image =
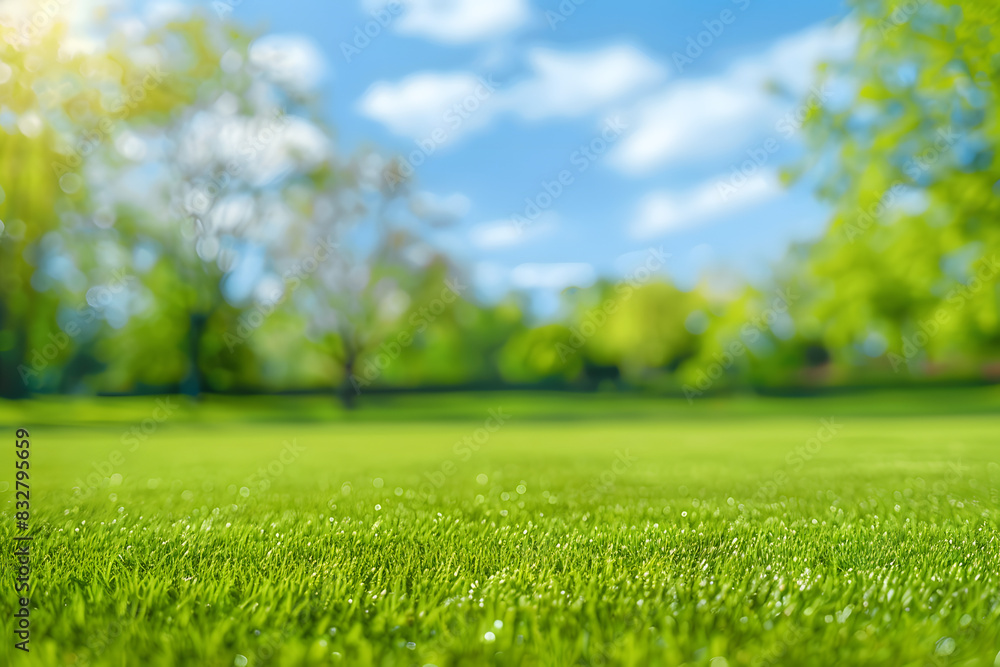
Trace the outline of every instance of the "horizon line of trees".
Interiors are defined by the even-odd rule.
[[[768,287],[718,291],[710,274],[689,292],[677,288],[655,270],[564,292],[559,316],[541,323],[528,316],[527,295],[514,292],[493,304],[477,302],[455,262],[427,241],[428,231],[455,221],[419,190],[398,159],[369,146],[344,155],[321,117],[321,101],[301,67],[296,45],[250,35],[236,24],[196,12],[139,29],[108,29],[99,51],[74,50],[60,21],[26,39],[13,26],[0,26],[0,96],[14,116],[0,122],[0,398],[21,398],[35,393],[226,392],[328,390],[349,406],[367,391],[390,388],[527,386],[600,389],[634,388],[697,397],[734,387],[810,387],[926,380],[995,381],[1000,378],[1000,225],[998,21],[1000,8],[986,0],[950,5],[930,1],[903,16],[886,0],[856,1],[859,41],[854,59],[821,67],[817,79],[851,95],[811,108],[804,125],[808,156],[783,174],[790,181],[811,173],[834,214],[822,239],[793,247]]]

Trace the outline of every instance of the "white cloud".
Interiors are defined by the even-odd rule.
[[[506,106],[529,121],[554,117],[571,117],[585,115],[611,103],[616,103],[644,86],[662,78],[665,69],[631,45],[616,45],[594,51],[570,53],[544,48],[531,49],[527,57],[532,73],[530,78],[514,86],[505,97]]]
[[[440,130],[450,139],[460,130],[465,130],[487,121],[492,113],[483,106],[490,106],[490,83],[467,72],[442,73],[418,72],[395,83],[380,81],[372,85],[360,100],[357,108],[364,115],[383,124],[397,134],[418,139],[428,138],[435,130]]]
[[[678,81],[642,101],[629,113],[624,114],[634,129],[618,144],[611,156],[613,165],[628,173],[642,173],[670,163],[715,158],[743,150],[747,143],[772,127],[794,102],[782,101],[765,89],[768,83],[776,83],[796,98],[804,96],[813,80],[816,65],[824,59],[841,57],[849,53],[856,41],[857,29],[853,23],[846,21],[834,26],[815,26],[780,40],[764,53],[742,58],[718,76]]]
[[[551,212],[544,212],[534,223],[519,230],[511,219],[504,219],[477,225],[470,230],[469,235],[471,242],[480,249],[493,249],[506,248],[520,245],[549,233],[555,229],[557,216]]]
[[[417,194],[411,202],[410,208],[414,214],[429,221],[431,224],[442,225],[453,223],[466,215],[471,207],[471,202],[464,194],[456,193],[446,196],[440,196],[430,192],[423,191]]]
[[[403,8],[402,15],[394,19],[392,25],[394,30],[399,33],[417,36],[449,44],[463,44],[497,37],[520,27],[528,21],[530,14],[527,0],[396,0]],[[363,7],[372,12],[385,8],[388,3],[384,0],[364,0]]]
[[[427,139],[436,130],[441,130],[447,137],[436,144],[452,141],[460,134],[486,125],[498,114],[508,112],[530,121],[585,115],[621,102],[663,76],[663,68],[634,47],[627,45],[616,45],[594,51],[569,53],[542,48],[531,49],[527,56],[529,71],[528,77],[506,88],[494,81],[481,78],[469,72],[417,72],[397,82],[379,81],[372,85],[359,102],[358,109],[364,115],[383,124],[395,133],[419,140]]]
[[[593,266],[588,263],[530,263],[519,265],[512,270],[511,281],[515,287],[523,289],[539,289],[560,290],[571,286],[580,287],[588,287],[596,281],[597,274]]]
[[[482,249],[490,249],[508,247],[519,245],[525,237],[516,230],[510,220],[502,220],[478,225],[470,230],[470,239],[475,246]]]
[[[325,64],[320,51],[313,42],[306,38],[295,35],[269,35],[254,41],[250,48],[249,58],[251,63],[275,83],[286,86],[296,91],[305,92],[315,87],[324,74]]]
[[[691,228],[699,224],[752,206],[777,196],[783,191],[776,178],[771,173],[758,173],[748,178],[746,182],[734,192],[725,195],[720,188],[723,177],[704,182],[696,187],[693,191],[680,193],[658,190],[649,193],[640,201],[637,213],[630,227],[630,233],[634,238],[645,239]]]
[[[711,80],[700,82],[687,82],[680,84],[659,96],[642,103],[630,125],[633,129],[619,143],[611,155],[611,163],[623,171],[632,173],[643,172],[670,162],[699,157],[715,157],[728,149],[746,143],[758,127],[756,120],[765,115],[770,106],[762,96],[737,85]]]

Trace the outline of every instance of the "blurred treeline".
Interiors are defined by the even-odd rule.
[[[621,282],[565,291],[558,321],[539,324],[526,315],[527,296],[513,293],[496,305],[477,302],[461,265],[428,243],[430,232],[453,221],[419,191],[399,162],[373,147],[343,154],[311,85],[308,56],[295,44],[255,36],[221,16],[197,14],[169,16],[152,25],[107,16],[98,40],[75,37],[56,13],[33,30],[14,20],[0,29],[0,396],[42,393],[181,391],[185,393],[336,390],[347,403],[366,390],[451,386],[635,387],[694,396],[735,386],[793,387],[930,380],[992,380],[1000,375],[997,251],[1000,244],[997,94],[1000,60],[996,2],[980,0],[948,6],[927,0],[898,5],[882,0],[855,3],[860,39],[855,59],[816,72],[835,93],[805,120],[808,157],[785,172],[786,179],[811,178],[835,212],[826,234],[817,242],[794,248],[767,287],[718,290],[709,275],[693,290],[682,291],[664,280],[656,248]]]

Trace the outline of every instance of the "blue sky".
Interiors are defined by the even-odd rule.
[[[321,84],[329,117],[345,150],[367,141],[414,158],[414,173],[429,206],[451,210],[460,220],[436,239],[473,271],[482,295],[498,294],[512,286],[543,291],[588,282],[595,275],[622,275],[650,247],[662,247],[671,254],[668,271],[681,285],[690,285],[706,267],[759,279],[793,240],[807,238],[821,230],[827,215],[804,184],[783,192],[775,182],[776,169],[801,152],[795,115],[809,98],[813,63],[849,51],[852,36],[843,1],[713,0],[700,3],[584,0],[409,0],[386,7],[384,0],[285,0],[279,3],[245,0],[233,9],[233,17],[270,33],[301,36],[313,42],[326,62]],[[511,217],[531,211],[525,198],[547,204],[545,183],[556,195],[541,215],[518,233]],[[776,82],[789,93],[776,96],[763,91],[767,81]],[[732,170],[753,156],[757,163],[744,163],[745,179],[731,180]],[[367,28],[371,38],[355,39]]]

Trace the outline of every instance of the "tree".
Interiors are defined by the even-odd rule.
[[[583,342],[581,353],[596,367],[615,366],[623,379],[637,385],[646,384],[662,375],[676,370],[696,349],[696,338],[684,325],[690,314],[704,307],[703,299],[697,291],[684,292],[661,280],[640,284],[632,280],[615,284],[603,283],[588,292],[592,297],[578,300],[572,329],[576,343]]]
[[[339,370],[339,395],[345,407],[352,407],[361,390],[376,380],[369,374],[358,374],[358,363],[362,356],[378,348],[388,336],[404,331],[411,307],[421,309],[420,296],[435,300],[434,292],[447,293],[441,300],[450,303],[465,296],[448,277],[447,258],[422,238],[430,225],[450,224],[450,216],[420,205],[420,195],[402,173],[399,161],[366,149],[346,160],[332,159],[322,175],[321,184],[309,197],[296,221],[296,232],[288,235],[282,255],[283,273],[296,275],[304,286],[296,293],[296,305],[307,320],[308,336],[322,343]],[[381,352],[391,358],[385,364],[393,362],[398,353]],[[320,256],[316,253],[329,248],[336,250]]]
[[[183,392],[198,396],[206,387],[206,372],[214,368],[258,365],[247,341],[274,311],[268,302],[281,280],[273,272],[273,254],[281,247],[303,189],[313,188],[332,152],[330,134],[319,119],[313,77],[288,71],[282,62],[308,62],[313,56],[304,45],[286,40],[253,39],[227,22],[209,21],[196,16],[186,21],[170,23],[168,32],[156,35],[155,46],[174,56],[167,61],[192,62],[183,54],[200,54],[194,63],[170,76],[192,89],[185,102],[163,121],[160,131],[173,138],[161,159],[165,175],[160,184],[165,200],[142,233],[157,240],[183,286],[161,294],[186,325],[179,348],[186,358],[187,370],[180,385]]]
[[[101,36],[102,49],[75,52],[68,49],[70,30],[56,14],[48,31],[32,31],[28,41],[19,22],[3,28],[1,87],[17,115],[14,133],[0,131],[0,186],[15,195],[0,205],[7,229],[0,239],[0,257],[6,270],[0,284],[0,392],[10,396],[26,390],[16,370],[40,387],[62,388],[75,365],[81,373],[102,370],[101,387],[118,391],[174,385],[194,395],[206,388],[206,369],[222,366],[256,367],[246,337],[222,347],[243,326],[242,315],[256,315],[263,289],[274,282],[272,255],[303,198],[300,192],[316,186],[332,159],[330,132],[316,119],[318,108],[305,53],[289,53],[302,45],[266,38],[256,40],[234,24],[195,13],[176,13],[160,23],[133,29],[125,22]],[[94,364],[73,364],[82,354]]]
[[[888,0],[856,1],[859,41],[853,60],[826,65],[821,74],[838,92],[827,106],[818,109],[806,123],[811,158],[786,174],[790,178],[815,173],[821,195],[835,210],[827,233],[812,249],[800,279],[810,297],[795,317],[821,323],[817,336],[839,365],[852,366],[877,357],[885,370],[919,369],[924,361],[951,363],[955,372],[974,370],[967,364],[1000,355],[1000,311],[998,305],[996,254],[1000,249],[997,146],[1000,132],[997,110],[1000,70],[997,66],[999,5],[988,0],[972,0],[955,5],[926,1],[898,5]]]
[[[81,167],[90,154],[101,149],[124,114],[138,119],[156,108],[156,100],[134,100],[134,107],[124,107],[122,92],[130,86],[140,86],[148,73],[111,45],[106,51],[93,53],[73,49],[65,24],[55,15],[42,27],[15,19],[0,24],[0,94],[14,118],[0,128],[0,312],[0,396],[21,397],[30,389],[66,387],[61,371],[92,351],[92,343],[106,318],[111,298],[125,290],[127,279],[110,261],[120,250],[114,239],[99,239],[106,212],[91,194]],[[76,368],[89,366],[83,361]]]

